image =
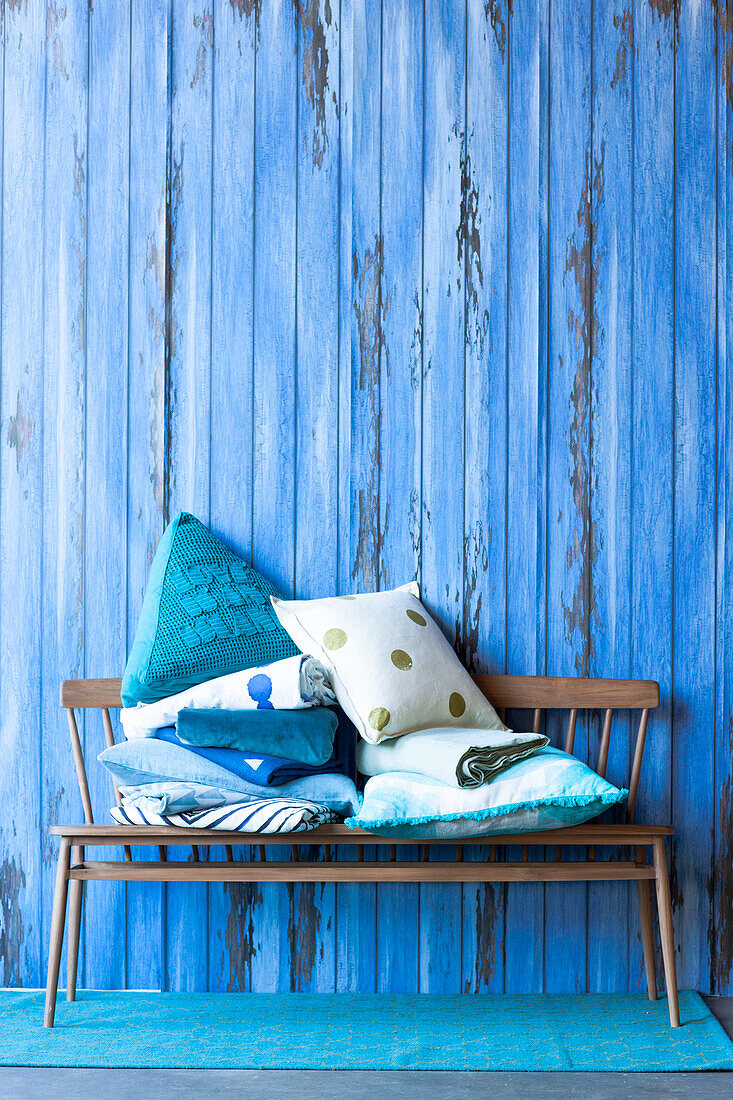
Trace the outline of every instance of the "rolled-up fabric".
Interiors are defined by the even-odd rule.
[[[149,704],[140,704],[134,708],[121,709],[120,716],[125,735],[129,739],[155,736],[158,730],[176,723],[179,712],[184,709],[257,710],[261,711],[305,709],[322,705],[329,706],[336,702],[327,672],[315,657],[299,654],[262,667],[247,669],[201,683],[176,694]]]
[[[548,744],[548,738],[534,733],[478,729],[461,729],[443,727],[417,732],[375,744],[361,740],[357,747],[356,759],[359,772],[369,776],[395,771],[415,773],[427,776],[454,787],[471,789],[481,786],[512,765],[534,754]]]
[[[186,813],[163,815],[136,807],[128,808],[113,806],[109,812],[115,821],[123,825],[134,824],[217,830],[231,832],[270,834],[285,832],[305,832],[334,820],[334,814],[327,807],[305,801],[279,798],[275,799],[245,801],[238,804],[202,809]]]
[[[178,739],[187,745],[209,748],[229,748],[281,757],[316,765],[324,764],[331,758],[338,719],[334,710],[319,707],[306,710],[227,711],[223,710],[183,710],[179,713],[176,729]]]

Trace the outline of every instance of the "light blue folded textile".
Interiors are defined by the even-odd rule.
[[[245,796],[240,792],[218,787],[210,787],[203,784],[169,781],[171,782],[156,782],[130,786],[120,785],[118,789],[122,797],[122,807],[127,810],[137,808],[144,812],[163,814],[171,814],[188,812],[231,804],[237,804],[245,801]]]
[[[411,838],[444,839],[477,836],[506,832],[516,833],[565,827],[587,821],[625,798],[628,793],[611,785],[576,758],[554,748],[546,748],[507,769],[488,783],[471,790],[444,784],[415,773],[387,772],[370,778],[365,786],[363,803],[359,813],[345,822],[348,827],[358,827],[383,835]]]
[[[358,811],[358,795],[353,781],[345,775],[330,773],[307,776],[273,788],[248,782],[217,764],[181,746],[156,739],[139,739],[119,743],[104,750],[98,757],[120,786],[127,789],[152,784],[183,784],[193,789],[191,809],[197,808],[195,796],[199,787],[209,792],[213,790],[257,799],[278,797],[309,800],[327,806],[338,814],[353,815]]]

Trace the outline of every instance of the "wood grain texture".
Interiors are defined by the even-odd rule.
[[[380,552],[380,584],[389,588],[419,576],[420,565],[422,338],[422,194],[423,8],[406,0],[385,0],[383,5],[381,100],[392,108],[382,114],[381,138],[382,344],[379,402],[381,447],[379,510]],[[379,992],[403,992],[416,987],[418,966],[417,926],[419,898],[418,886],[397,889],[384,885],[377,891],[376,984]],[[398,846],[398,859],[409,851]],[[403,937],[403,928],[410,928],[413,934]]]
[[[254,180],[257,11],[253,8],[218,0],[213,7],[215,49],[212,94],[212,240],[211,397],[212,419],[210,467],[210,511],[212,528],[237,552],[249,560],[253,541],[254,282],[257,263],[253,246],[255,221]],[[209,988],[220,990],[249,990],[251,982],[250,967],[253,949],[250,933],[258,892],[247,887],[210,885],[208,905]],[[210,854],[212,859],[224,859],[224,849],[218,848]]]
[[[466,76],[465,72],[466,14],[463,6],[429,0],[425,3],[424,198],[423,345],[423,432],[421,593],[453,645],[461,645],[464,565],[464,522],[465,329],[464,264],[459,252],[463,198],[462,169],[465,147]],[[427,992],[458,992],[461,979],[461,889],[424,886],[420,898],[420,990]]]
[[[214,431],[211,402],[213,85],[216,60],[214,41],[214,11],[211,0],[186,0],[173,6],[171,28],[172,37],[169,196],[168,344],[167,410],[168,428],[166,497],[170,517],[183,509],[211,522],[211,442]],[[191,910],[207,913],[208,891],[206,885],[197,886],[193,898],[181,887],[170,885],[166,892],[166,940],[165,986],[194,991],[208,988],[207,921],[190,919]]]
[[[511,39],[511,21],[507,10],[493,25],[485,3],[469,0],[467,6],[464,144],[461,159],[461,219],[457,234],[458,259],[462,266],[465,361],[464,426],[464,547],[461,650],[467,668],[505,672],[506,666],[507,592],[506,554],[507,550],[508,380],[507,317],[508,209],[509,46]],[[465,992],[502,991],[504,983],[504,928],[505,894],[502,886],[482,885],[462,888],[463,957],[461,987]],[[471,849],[468,857],[486,858],[486,851]]]
[[[348,387],[344,384],[348,402],[348,422],[341,419],[341,438],[348,438],[348,466],[340,469],[345,494],[348,488],[348,511],[339,526],[340,542],[349,550],[340,570],[339,589],[340,594],[379,589],[380,516],[379,501],[380,459],[380,386],[383,337],[382,290],[382,245],[380,215],[380,99],[382,60],[382,15],[380,3],[373,0],[354,0],[351,6],[351,56],[352,106],[350,159],[351,175],[349,202],[350,223],[348,340],[350,354]],[[337,919],[339,931],[336,984],[338,990],[375,989],[376,889],[339,886]],[[339,854],[338,858],[355,858],[353,853]]]
[[[670,878],[681,981],[725,993],[733,982],[730,567],[732,28],[726,0],[512,3],[511,0],[32,0],[2,5],[0,82],[0,979],[11,985],[38,983],[44,969],[57,836],[48,825],[81,815],[59,694],[78,711],[100,829],[113,795],[93,758],[104,742],[100,718],[90,707],[119,704],[119,681],[78,682],[81,676],[120,676],[163,525],[181,508],[190,508],[289,596],[378,589],[418,577],[428,608],[475,671],[561,675],[559,680],[489,679],[478,682],[515,726],[541,724],[561,744],[563,728],[545,708],[560,700],[578,709],[575,752],[596,759],[604,716],[596,708],[615,707],[607,766],[612,780],[628,774],[634,757],[626,708],[661,707],[651,715],[636,809],[637,821],[676,821],[680,841],[670,853]],[[79,984],[223,989],[506,989],[511,991],[644,987],[636,891],[621,883],[546,888],[541,882],[127,882],[90,890],[83,923]],[[391,847],[311,848],[322,865],[379,863],[391,875]],[[197,843],[205,866],[257,852],[229,837],[211,847],[188,837],[188,849],[168,839],[170,857],[185,861]],[[428,866],[455,857],[450,845],[432,845]],[[398,845],[396,856],[425,864],[415,845]],[[466,867],[481,862],[480,843],[462,848]],[[134,846],[138,858],[155,857],[158,839]],[[582,676],[639,678],[634,686]],[[111,927],[121,949],[102,950]]]
[[[44,142],[44,22],[39,6],[25,6],[4,10],[3,168],[0,343],[2,348],[0,515],[3,543],[0,558],[0,703],[2,710],[2,735],[0,742],[3,805],[0,811],[0,892],[4,898],[0,934],[0,972],[6,985],[38,984],[41,948],[41,861],[37,824],[41,818],[40,785],[39,719],[42,696],[38,672],[42,659],[41,636],[43,584],[41,554],[41,518],[43,495],[43,327],[36,322],[43,304],[43,163],[39,154]],[[28,147],[37,151],[34,157],[24,155]]]
[[[84,606],[85,638],[95,637],[94,672],[118,673],[127,651],[127,551],[126,528],[128,479],[129,245],[129,202],[130,4],[101,5],[89,14],[89,74],[86,303],[86,409]],[[100,947],[114,927],[121,947],[125,948],[125,887],[116,885],[103,893],[88,891],[83,919],[84,966],[79,976],[79,986],[124,988],[126,984],[126,948],[110,954]],[[97,767],[88,774],[95,817],[103,820],[113,799],[108,780]],[[100,714],[84,716],[84,742],[87,756],[94,756],[105,745]],[[85,598],[93,590],[95,599]]]
[[[295,522],[296,526],[295,586],[298,599],[336,593],[338,565],[337,545],[331,540],[324,553],[323,533],[337,529],[338,485],[330,462],[337,449],[339,386],[338,364],[339,296],[339,208],[338,204],[339,22],[329,0],[297,0],[298,102],[296,304],[297,373]],[[333,992],[335,976],[336,887],[321,884],[294,888],[291,953],[297,975],[297,990]]]
[[[584,676],[595,670],[594,645],[598,620],[594,612],[593,565],[596,552],[595,519],[591,509],[590,464],[590,419],[591,370],[596,329],[592,250],[595,212],[603,179],[602,153],[591,144],[591,7],[581,0],[564,0],[550,5],[550,127],[549,160],[550,213],[549,234],[549,311],[547,625],[548,672]],[[586,988],[586,887],[579,886],[545,895],[545,986],[571,992]],[[575,742],[577,755],[584,756],[587,745],[587,723],[579,721]],[[554,740],[562,745],[560,730],[550,727]]]
[[[74,772],[71,750],[54,683],[69,675],[84,675],[84,505],[85,405],[85,328],[87,193],[88,12],[78,6],[49,8],[46,18],[46,82],[44,224],[44,273],[43,484],[43,665],[40,750],[42,765],[41,829],[74,815],[78,820],[82,808],[76,785],[69,782]],[[45,964],[54,882],[55,845],[42,841],[43,910],[41,930],[42,968]]]
[[[619,14],[611,0],[597,0],[593,7],[592,37],[593,47],[592,128],[593,159],[603,164],[603,185],[597,196],[591,254],[595,327],[590,389],[590,505],[594,523],[595,555],[593,563],[595,668],[616,676],[630,675],[632,615],[630,592],[631,564],[632,420],[619,414],[632,403],[631,349],[632,345],[632,177],[633,163],[632,112],[634,68],[630,35],[631,10]],[[588,988],[611,990],[626,982],[629,891],[623,883],[603,892],[591,885],[588,890]],[[624,783],[628,772],[630,726],[628,713],[616,712],[608,745],[607,776],[612,783]],[[588,750],[594,763],[600,752],[604,715],[599,711],[588,723]],[[638,918],[630,927],[639,928]]]
[[[506,667],[519,674],[542,674],[545,670],[545,593],[546,475],[547,301],[547,159],[548,113],[547,78],[548,48],[548,11],[539,5],[517,5],[512,11],[506,45],[509,76],[507,223],[507,485],[506,604]],[[542,885],[511,885],[506,892],[505,927],[505,991],[541,991],[544,923],[544,891]],[[511,715],[509,720],[529,723],[528,713]]]
[[[292,4],[286,0],[260,6],[256,44],[254,201],[255,205],[254,256],[254,441],[252,557],[254,565],[268,577],[286,598],[294,596],[296,537],[295,519],[297,362],[296,327],[297,175],[298,131],[298,30]],[[291,964],[288,939],[292,908],[285,886],[263,886],[261,900],[252,911],[251,987],[259,991],[290,990]]]
[[[715,333],[715,189],[709,186],[709,166],[716,161],[715,28],[712,8],[702,6],[698,12],[683,4],[679,16],[679,42],[676,55],[675,138],[676,187],[674,437],[674,618],[672,810],[680,825],[674,849],[674,868],[671,876],[676,937],[686,946],[679,960],[679,979],[683,987],[697,975],[710,975],[709,915],[710,907],[709,883],[713,872],[712,836],[714,807],[709,792],[714,789],[715,670],[715,448],[716,444]]]
[[[129,448],[127,479],[127,648],[131,647],[152,560],[166,521],[166,262],[168,146],[168,61],[170,42],[170,7],[162,0],[152,3],[134,0],[131,9],[130,101],[129,296],[128,405],[129,438],[139,442]],[[160,988],[163,978],[164,938],[162,886],[133,884],[127,887],[128,985],[133,988]],[[154,848],[139,857],[155,859]]]
[[[162,837],[167,844],[179,844],[187,846],[194,842],[204,846],[230,842],[241,834],[192,829],[169,826],[136,825],[132,826],[94,824],[52,825],[49,831],[53,836],[70,836],[74,845],[92,845],[109,843],[110,839],[120,843],[127,841],[134,845],[148,843],[152,837]],[[591,845],[600,843],[602,838],[623,844],[651,844],[655,836],[671,836],[674,828],[668,825],[652,825],[619,823],[601,824],[592,822],[555,831],[518,834],[494,834],[494,842],[505,846],[533,844],[551,840],[553,844]],[[394,842],[388,838],[377,836],[357,828],[352,829],[342,824],[322,825],[308,838],[313,841],[360,845],[369,837],[374,845],[390,845]],[[292,845],[294,839],[302,839],[302,834],[288,833],[268,836],[268,845]],[[482,838],[467,838],[461,843],[465,847],[473,844],[484,845]],[[402,847],[423,846],[423,840],[402,840]],[[432,843],[439,847],[454,846],[454,842],[437,840]]]
[[[733,413],[733,387],[731,354],[728,350],[733,333],[733,251],[733,108],[731,60],[733,33],[730,21],[719,18],[717,24],[717,311],[717,434],[716,685],[715,812],[715,858],[713,900],[714,913],[711,948],[711,988],[724,995],[729,994],[733,977],[733,939],[728,932],[728,922],[733,903],[733,700],[732,662],[733,626],[730,585],[733,574],[733,467],[731,460]]]
[[[674,21],[658,18],[648,3],[639,1],[633,8],[635,49],[633,95],[634,173],[633,220],[633,364],[631,602],[634,618],[632,636],[631,675],[642,676],[653,666],[660,685],[661,706],[650,723],[637,803],[637,817],[641,820],[671,820],[671,744],[673,533],[674,504],[673,491],[674,269],[674,222],[669,213],[674,209]],[[631,989],[642,988],[644,982],[641,941],[636,933],[630,947],[628,984]],[[629,929],[636,929],[636,899],[630,898]],[[655,287],[657,308],[649,309],[649,287]],[[660,954],[656,968],[662,973]]]

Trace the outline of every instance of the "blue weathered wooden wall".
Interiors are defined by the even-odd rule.
[[[673,881],[681,985],[733,994],[733,521],[733,370],[727,347],[733,348],[733,9],[716,0],[266,0],[3,0],[0,124],[0,417],[0,978],[5,985],[39,985],[45,970],[54,852],[45,827],[81,814],[57,691],[61,677],[120,674],[133,635],[150,562],[165,522],[181,507],[195,512],[290,594],[308,596],[398,584],[418,575],[426,600],[471,668],[512,672],[657,677],[664,699],[650,729],[639,813],[677,824]],[[89,890],[84,919],[82,985],[171,988],[475,991],[638,989],[642,973],[635,898],[623,885],[196,887],[106,884]],[[610,772],[622,779],[629,762],[628,725],[620,722]],[[111,798],[104,776],[92,773],[94,803],[102,818]],[[578,729],[579,749],[598,745],[594,718]],[[90,755],[102,745],[91,719],[83,730]]]

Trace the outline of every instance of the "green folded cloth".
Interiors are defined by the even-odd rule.
[[[322,707],[294,710],[259,709],[238,711],[218,709],[183,709],[178,714],[177,735],[182,742],[204,748],[229,748],[281,757],[311,765],[322,765],[331,759],[338,718],[333,709]]]

